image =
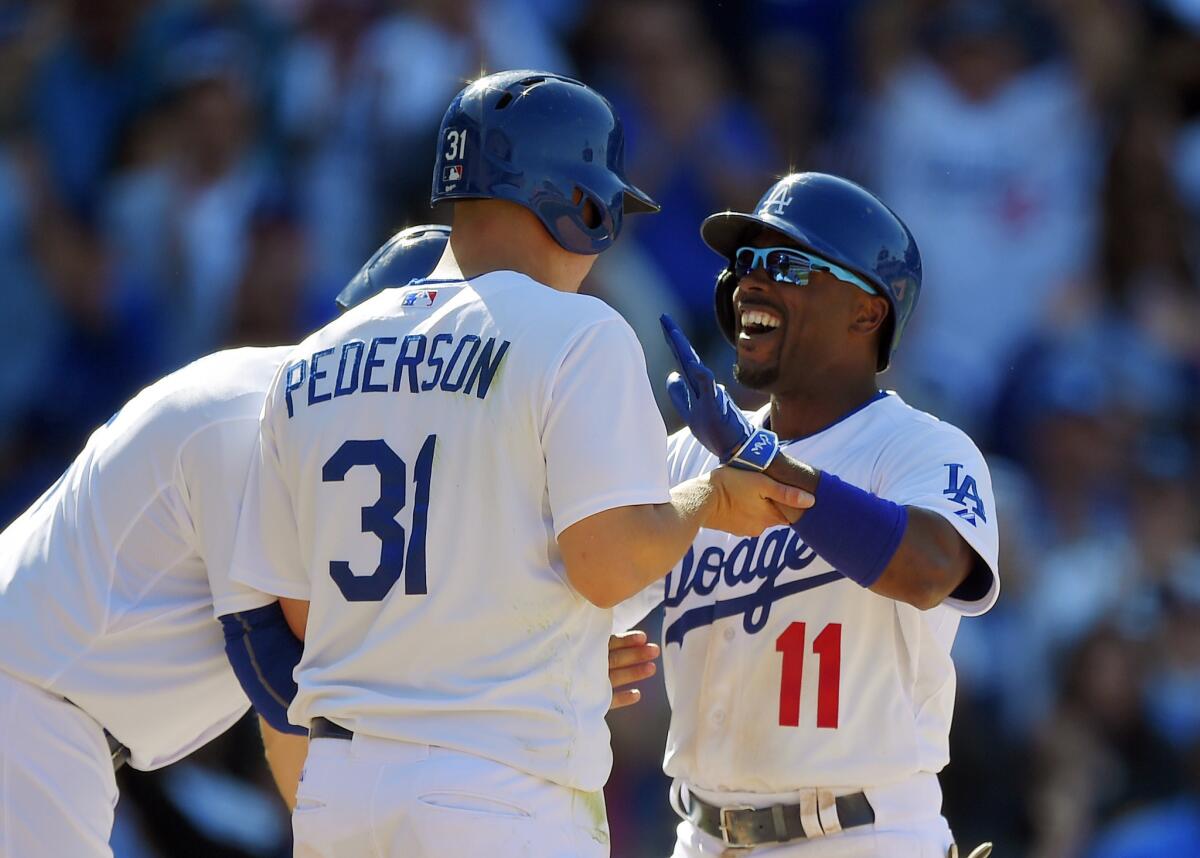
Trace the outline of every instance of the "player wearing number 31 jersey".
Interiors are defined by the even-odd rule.
[[[707,220],[702,235],[728,262],[717,286],[717,319],[737,350],[736,377],[745,385],[771,393],[771,404],[752,414],[738,412],[669,319],[663,323],[683,373],[668,384],[672,400],[691,427],[669,439],[671,480],[687,480],[731,459],[814,492],[817,501],[796,523],[747,539],[704,530],[666,580],[617,612],[622,625],[658,601],[664,602],[663,664],[672,713],[664,770],[674,778],[673,805],[682,818],[674,856],[732,855],[728,847],[755,847],[752,854],[785,858],[941,858],[956,851],[941,809],[937,772],[946,764],[955,685],[950,649],[961,617],[984,613],[998,592],[996,519],[987,465],[967,435],[876,387],[876,373],[886,367],[920,288],[920,260],[912,237],[898,218],[863,188],[833,176],[799,173],[776,183],[752,214],[723,213]]]
[[[668,572],[703,525],[751,534],[788,520],[772,501],[799,508],[807,496],[761,476],[724,469],[672,491],[667,486],[664,427],[650,389],[641,348],[628,325],[601,301],[575,293],[595,258],[617,238],[624,213],[657,208],[623,176],[621,127],[606,100],[576,81],[526,70],[491,75],[468,86],[447,109],[440,134],[432,198],[454,202],[451,244],[428,280],[371,298],[305,341],[288,356],[268,393],[236,542],[232,577],[283,597],[305,643],[289,718],[313,737],[293,817],[297,858],[385,855],[409,857],[606,856],[608,837],[601,793],[612,760],[604,718],[611,696],[605,656],[612,606]]]

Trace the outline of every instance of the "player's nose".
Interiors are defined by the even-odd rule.
[[[762,266],[758,266],[740,278],[738,282],[739,290],[750,292],[772,292],[777,285]]]

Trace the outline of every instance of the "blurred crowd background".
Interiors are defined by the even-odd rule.
[[[443,218],[427,205],[436,127],[451,95],[482,71],[529,66],[576,74],[611,98],[627,122],[630,176],[664,205],[663,214],[629,220],[627,234],[598,264],[587,287],[622,311],[642,337],[656,387],[668,368],[655,319],[670,310],[717,367],[732,363],[712,321],[711,288],[720,262],[700,241],[697,225],[710,212],[750,205],[782,173],[815,168],[852,176],[880,194],[914,229],[925,261],[924,293],[885,385],[969,431],[990,456],[1001,520],[1003,596],[991,614],[964,622],[955,649],[960,684],[944,810],[964,843],[995,839],[998,858],[1128,858],[1200,854],[1200,432],[1200,0],[71,0],[0,0],[0,380],[0,518],[8,522],[53,480],[95,427],[143,385],[199,355],[230,345],[292,342],[334,315],[333,296],[387,235],[404,226]],[[288,818],[270,789],[250,722],[185,761],[157,774],[124,771],[115,843],[117,858],[288,855]],[[667,708],[657,679],[640,706],[611,715],[618,763],[608,790],[614,857],[666,856],[674,824],[660,767]]]

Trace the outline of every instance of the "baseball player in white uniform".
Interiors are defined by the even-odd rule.
[[[672,805],[681,817],[674,858],[744,855],[805,858],[940,858],[958,853],[941,809],[937,772],[946,764],[956,678],[949,652],[961,617],[984,613],[998,597],[997,530],[988,469],[978,449],[964,433],[878,389],[875,374],[885,369],[920,289],[920,258],[915,242],[899,218],[863,188],[834,176],[798,173],[773,185],[752,214],[723,213],[707,219],[701,233],[727,263],[716,290],[717,320],[737,350],[736,376],[742,384],[771,394],[771,403],[754,413],[739,411],[668,318],[663,325],[682,370],[668,383],[672,401],[690,426],[668,441],[671,481],[688,480],[730,460],[811,490],[817,500],[796,522],[748,539],[705,530],[667,578],[617,610],[617,627],[627,627],[657,603],[664,603],[663,662],[672,715],[663,767],[673,779]]]
[[[43,496],[0,535],[0,858],[87,858],[112,855],[108,845],[117,795],[113,766],[127,760],[143,771],[168,765],[221,734],[247,711],[248,693],[262,716],[287,731],[285,708],[295,690],[290,677],[301,647],[283,623],[275,598],[231,582],[227,576],[233,539],[265,394],[288,348],[245,348],[207,356],[148,387],[94,434],[73,464]],[[427,226],[404,231],[388,242],[338,298],[344,308],[382,289],[429,273],[446,245],[446,228]],[[264,723],[264,736],[282,767],[305,752],[306,738],[280,735]],[[637,647],[623,642],[617,659],[623,671],[636,667]]]
[[[172,763],[222,733],[245,713],[249,702],[226,658],[219,615],[260,609],[276,600],[227,580],[228,561],[263,395],[286,349],[241,349],[208,356],[146,388],[92,435],[81,454],[54,485],[0,535],[0,857],[107,856],[115,802],[114,755],[126,755],[133,766],[147,771]]]
[[[665,430],[654,403],[640,346],[626,323],[600,300],[575,294],[596,256],[616,239],[625,212],[654,210],[655,204],[623,178],[621,127],[606,100],[578,82],[543,72],[518,71],[483,77],[456,96],[442,123],[432,199],[454,201],[451,246],[429,280],[378,295],[310,337],[289,354],[268,395],[237,536],[233,578],[280,596],[305,643],[290,717],[313,737],[293,816],[296,856],[604,856],[609,850],[602,792],[612,762],[604,716],[610,697],[604,655],[613,605],[639,591],[679,559],[703,523],[749,534],[788,520],[776,503],[798,508],[808,496],[758,475],[726,468],[668,490]]]

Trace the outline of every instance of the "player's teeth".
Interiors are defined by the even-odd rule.
[[[761,311],[743,311],[741,315],[741,323],[743,327],[754,325],[764,326],[770,328],[777,328],[781,321],[774,315]]]

